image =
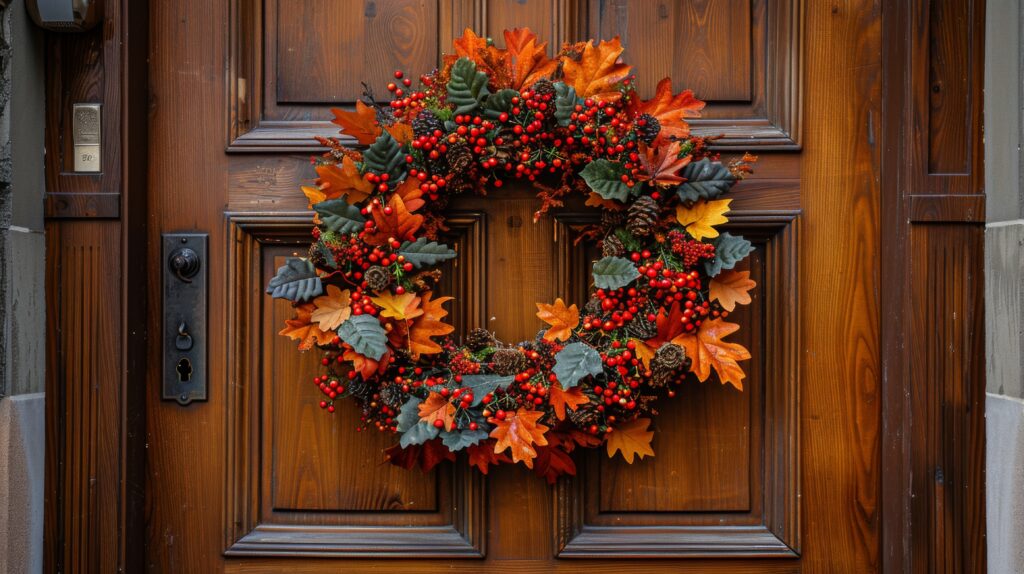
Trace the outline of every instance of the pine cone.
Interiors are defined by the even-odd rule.
[[[410,281],[417,292],[419,292],[433,289],[441,279],[441,271],[436,269],[418,273],[418,274],[412,277]]]
[[[659,347],[651,361],[650,365],[652,374],[652,385],[657,386],[663,386],[675,378],[680,371],[685,367],[688,359],[684,348],[678,345],[671,343],[667,343]]]
[[[643,340],[649,339],[657,335],[657,324],[653,321],[649,321],[646,316],[638,315],[627,324],[625,330],[631,337]]]
[[[400,407],[403,402],[404,396],[400,385],[394,384],[388,384],[380,388],[380,400],[387,405],[394,407]]]
[[[519,350],[508,348],[503,348],[494,352],[491,357],[491,368],[500,375],[515,375],[525,369],[527,362],[526,358]]]
[[[638,135],[642,141],[648,144],[652,143],[659,133],[661,128],[659,120],[655,117],[649,114],[642,114],[637,118],[636,129]]]
[[[473,153],[467,146],[454,144],[449,146],[446,156],[448,161],[449,166],[454,173],[462,172],[470,168],[474,161]]]
[[[601,216],[601,223],[604,228],[609,230],[621,226],[625,219],[626,211],[616,211],[608,209],[609,210],[603,210]]]
[[[553,83],[547,79],[541,79],[532,86],[531,90],[539,96],[548,96],[555,97],[556,93]],[[553,105],[548,107],[553,109]]]
[[[611,234],[604,238],[602,245],[602,255],[606,257],[611,256],[618,256],[623,254],[625,250],[623,243],[618,237],[613,234]]]
[[[648,196],[642,196],[635,200],[628,210],[627,219],[627,228],[629,232],[635,236],[642,237],[649,235],[653,232],[657,224],[659,217],[660,207],[655,199]]]
[[[586,429],[592,425],[601,425],[603,421],[602,414],[594,408],[588,408],[585,406],[580,406],[576,411],[569,410],[568,415],[573,424],[580,429]]]
[[[346,387],[346,391],[348,395],[361,401],[367,401],[372,393],[372,386],[360,377],[357,377],[349,381]]]
[[[475,328],[466,336],[465,341],[466,346],[472,351],[477,352],[489,347],[495,346],[496,342],[494,337],[488,330],[481,328]]]
[[[384,267],[375,265],[368,268],[364,274],[364,277],[370,290],[377,292],[385,291],[391,284],[393,280],[392,274]]]
[[[422,110],[412,121],[413,133],[417,136],[432,136],[437,129],[444,132],[445,128],[444,123],[431,112],[428,110]]]

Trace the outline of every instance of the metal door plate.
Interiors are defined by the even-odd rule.
[[[162,398],[166,400],[174,400],[184,405],[194,401],[205,401],[207,397],[207,331],[208,235],[204,233],[165,233],[162,244],[163,320],[162,342],[163,348],[163,375]]]

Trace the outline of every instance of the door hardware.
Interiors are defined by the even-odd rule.
[[[73,105],[72,124],[72,139],[74,151],[73,168],[75,172],[92,173],[102,172],[101,143],[101,103],[77,103]]]
[[[174,400],[183,405],[196,401],[205,401],[207,397],[207,373],[206,369],[207,349],[207,304],[208,264],[207,233],[165,233],[163,237],[163,365],[162,399]]]

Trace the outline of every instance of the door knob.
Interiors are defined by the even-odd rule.
[[[200,268],[200,259],[197,253],[192,249],[188,247],[184,247],[176,250],[172,253],[169,262],[170,268],[178,279],[187,283],[191,283],[193,278],[198,272]]]

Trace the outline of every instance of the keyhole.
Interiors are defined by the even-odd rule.
[[[182,358],[178,363],[176,367],[176,372],[178,373],[179,381],[183,383],[189,381],[192,373],[192,366],[188,358]]]

